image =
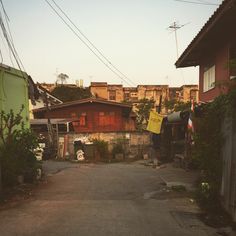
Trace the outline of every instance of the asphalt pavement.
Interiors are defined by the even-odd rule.
[[[13,207],[6,209],[0,211],[0,222],[1,236],[32,236],[71,235],[80,236],[131,235],[150,236],[155,235],[162,236],[184,236],[186,235],[197,236],[213,235],[211,229],[203,224],[198,218],[199,209],[191,198],[191,194],[185,193],[174,193],[166,186],[165,179],[176,180],[171,167],[165,166],[159,170],[148,166],[144,166],[142,162],[107,164],[84,164],[48,161],[44,163],[45,174],[48,180],[39,185],[33,193],[31,198],[18,204]],[[189,185],[191,177],[187,178],[188,174],[181,181],[186,181]]]

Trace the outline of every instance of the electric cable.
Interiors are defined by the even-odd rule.
[[[11,43],[12,49],[14,50],[15,56],[16,56],[18,61],[19,61],[19,63],[23,69],[25,71],[26,71],[24,66],[19,56],[15,46],[14,43],[14,42],[11,31],[9,23],[10,20],[7,14],[2,0],[0,0],[0,1],[3,11],[5,19],[5,20],[9,34],[9,40]],[[21,71],[21,68],[20,69]]]
[[[14,63],[12,59],[12,55],[10,50],[8,46],[8,49],[6,45],[5,46],[5,41],[2,34],[0,32],[0,37],[1,39],[3,44],[6,51],[7,52],[8,51],[9,52],[9,56],[11,63],[12,67],[15,67]]]
[[[181,0],[174,0],[180,2],[193,4],[206,5],[219,6],[219,4],[211,3],[197,2],[193,1]]]
[[[1,65],[3,62],[3,57],[1,49],[0,48],[0,53],[1,61]]]
[[[20,64],[15,53],[10,41],[9,38],[8,34],[3,21],[2,16],[0,13],[0,25],[2,29],[4,37],[5,37],[6,41],[11,52],[16,61],[17,64],[20,70],[22,71],[21,68]]]
[[[52,5],[48,0],[45,0],[45,1],[55,13],[64,23],[75,35],[93,54],[97,57],[99,61],[103,64],[118,77],[122,80],[124,80],[128,85],[132,86],[131,83],[126,80],[118,73],[105,62],[90,46],[86,41],[81,38],[81,37],[70,25],[58,12]]]
[[[137,85],[123,73],[112,63],[111,62],[99,49],[95,46],[93,42],[90,42],[92,41],[88,39],[88,38],[78,27],[70,18],[61,7],[57,4],[55,0],[51,0],[55,5],[68,20],[79,32],[90,44],[108,63],[117,71],[130,82],[134,85]]]

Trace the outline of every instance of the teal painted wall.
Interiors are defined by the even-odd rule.
[[[22,113],[23,120],[25,124],[25,128],[29,128],[30,127],[29,118],[29,109],[28,88],[28,79],[27,81],[28,76],[27,74],[18,70],[4,65],[0,65],[0,111],[4,110],[7,114],[12,109],[15,114],[17,114],[20,110],[22,106],[23,105],[24,105],[24,109]]]

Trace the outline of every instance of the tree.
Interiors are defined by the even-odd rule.
[[[60,82],[62,84],[66,83],[66,80],[70,77],[66,74],[62,73],[60,73],[57,77],[56,83]]]
[[[137,108],[136,115],[137,115],[136,120],[136,125],[138,130],[142,130],[147,128],[146,127],[148,122],[150,112],[154,106],[154,100],[152,99],[142,98],[144,99],[140,99],[137,106],[135,107]]]
[[[166,100],[163,102],[163,106],[169,111],[171,112],[176,111],[174,112],[181,111],[190,110],[191,106],[191,102],[190,101],[188,102],[177,101],[176,99],[172,99],[170,100]]]
[[[90,92],[89,88],[88,88],[70,87],[62,85],[61,86],[57,86],[51,93],[53,93],[51,94],[58,98],[64,102],[73,101],[82,99],[91,97],[92,95]]]

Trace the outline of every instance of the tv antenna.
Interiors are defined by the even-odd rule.
[[[168,30],[170,30],[172,34],[173,31],[175,34],[176,50],[177,56],[177,60],[179,57],[179,50],[178,41],[177,34],[177,30],[181,29],[181,28],[190,23],[191,22],[189,22],[185,24],[181,25],[177,22],[176,21],[172,23],[167,29]]]

